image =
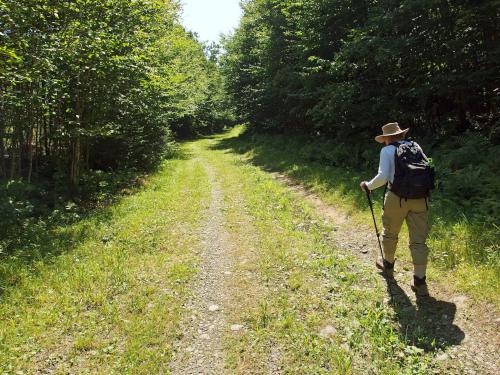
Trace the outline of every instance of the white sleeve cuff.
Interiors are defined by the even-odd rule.
[[[370,190],[374,190],[387,184],[388,180],[389,179],[385,176],[381,174],[376,175],[371,181],[367,183],[367,185]]]

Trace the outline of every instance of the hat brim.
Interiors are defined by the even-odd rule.
[[[388,137],[389,137],[402,134],[405,135],[407,134],[410,129],[409,128],[407,129],[401,130],[401,131],[389,134],[379,135],[375,137],[375,141],[379,143],[384,143],[384,140]]]

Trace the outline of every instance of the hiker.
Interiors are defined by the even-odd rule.
[[[370,182],[364,181],[359,186],[368,193],[383,186],[388,189],[384,199],[382,243],[383,257],[376,260],[376,266],[383,271],[391,280],[394,276],[395,253],[398,241],[398,236],[404,220],[406,220],[409,232],[409,245],[414,267],[414,275],[411,287],[417,296],[428,296],[428,290],[426,280],[426,272],[429,252],[426,242],[429,233],[428,212],[428,198],[431,190],[434,186],[434,170],[429,166],[429,162],[418,143],[404,140],[409,129],[402,130],[397,123],[389,123],[382,127],[383,134],[376,137],[375,141],[385,144],[380,153],[380,161],[378,173]]]

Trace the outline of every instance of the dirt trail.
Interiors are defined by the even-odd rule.
[[[228,255],[231,251],[231,242],[228,234],[224,228],[224,218],[223,211],[224,195],[216,179],[214,171],[210,165],[204,163],[211,187],[211,201],[207,213],[206,222],[202,230],[203,249],[200,255],[199,273],[193,284],[193,294],[186,308],[186,317],[182,323],[184,328],[183,337],[178,344],[175,357],[171,367],[172,373],[181,375],[194,374],[224,374],[225,359],[223,352],[223,338],[227,325],[228,298],[224,286],[227,278],[232,276],[231,270],[232,266],[231,259]]]
[[[185,317],[182,323],[183,335],[176,347],[176,353],[170,368],[173,374],[227,374],[224,341],[228,334],[235,334],[246,329],[238,317],[248,298],[244,298],[245,292],[261,293],[256,276],[252,271],[254,244],[256,240],[251,238],[251,218],[243,218],[241,223],[227,223],[225,196],[231,190],[231,200],[238,210],[243,207],[230,187],[223,187],[223,181],[218,179],[216,170],[204,156],[199,156],[199,160],[205,167],[211,187],[211,200],[206,213],[206,221],[201,232],[203,249],[200,253],[199,273],[192,285],[192,297],[186,306]],[[399,332],[404,335],[422,329],[427,342],[414,344],[437,353],[434,358],[436,373],[465,374],[500,374],[500,359],[498,353],[500,320],[493,306],[477,306],[472,299],[465,295],[457,295],[443,284],[432,280],[430,286],[432,298],[417,301],[409,286],[411,275],[411,264],[398,261],[396,281],[389,283],[386,301],[393,309]],[[365,263],[372,265],[378,251],[372,227],[356,224],[342,211],[323,202],[321,198],[282,174],[272,173],[273,177],[288,186],[299,199],[304,199],[325,219],[334,225],[335,229],[329,238],[335,246],[349,251]],[[266,366],[270,374],[281,374],[280,355],[276,348],[271,348]],[[250,361],[242,364],[238,372],[251,373],[257,364]],[[235,230],[239,230],[246,240],[244,244],[238,244],[233,237]],[[231,332],[236,325],[237,332]]]
[[[436,346],[447,350],[436,356],[435,361],[448,373],[481,374],[500,375],[500,317],[494,306],[483,303],[479,306],[469,296],[457,294],[441,283],[432,280],[429,286],[432,297],[426,300],[417,300],[409,285],[412,276],[411,263],[398,261],[395,282],[388,283],[388,295],[387,302],[392,305],[399,320],[400,331],[415,329],[419,324],[436,339]],[[306,200],[322,217],[335,225],[335,230],[331,237],[336,246],[347,250],[366,263],[373,264],[379,252],[375,236],[371,227],[353,224],[346,213],[327,204],[315,194],[285,175],[278,173],[272,173],[273,177],[287,185],[296,195]],[[399,251],[404,251],[402,243]]]

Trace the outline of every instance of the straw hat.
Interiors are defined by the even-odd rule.
[[[383,133],[382,135],[378,135],[375,139],[378,143],[384,143],[384,139],[387,137],[393,136],[401,134],[406,135],[406,133],[411,129],[408,129],[402,130],[397,122],[393,123],[389,123],[383,126],[382,129]]]

